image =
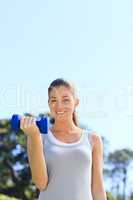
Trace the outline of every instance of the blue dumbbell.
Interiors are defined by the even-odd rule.
[[[38,127],[41,133],[46,134],[48,133],[48,128],[50,124],[50,122],[53,122],[51,121],[50,121],[48,117],[38,117],[36,120],[36,124]],[[20,129],[20,122],[21,116],[16,114],[14,114],[11,119],[11,127],[14,131],[18,132]]]

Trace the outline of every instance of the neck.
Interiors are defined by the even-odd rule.
[[[59,132],[61,131],[62,133],[62,131],[67,132],[75,130],[75,128],[76,128],[78,127],[74,124],[73,120],[69,121],[66,121],[66,120],[62,122],[60,121],[56,121],[55,119],[55,122],[53,126],[52,127],[53,130]]]

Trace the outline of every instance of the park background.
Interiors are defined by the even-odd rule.
[[[37,1],[14,1],[5,0],[0,2],[0,67],[1,71],[0,82],[0,120],[10,119],[13,113],[17,113],[22,115],[25,113],[30,113],[34,115],[48,111],[47,96],[47,90],[50,83],[57,78],[64,78],[72,81],[75,85],[80,99],[80,103],[77,112],[80,122],[86,126],[94,129],[101,135],[108,140],[107,148],[110,153],[126,149],[132,151],[133,115],[133,59],[132,55],[133,49],[133,1],[129,0],[93,1],[85,0],[81,1],[77,0]],[[133,191],[132,162],[130,162],[130,170],[127,170],[128,174],[128,179],[126,187],[126,198],[127,200]],[[110,182],[106,180],[106,187],[110,192],[112,186]],[[119,188],[119,193],[123,194],[122,184]],[[113,194],[115,198],[118,193],[118,189]]]

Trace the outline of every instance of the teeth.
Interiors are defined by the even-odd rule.
[[[57,112],[57,114],[63,114],[65,112]]]

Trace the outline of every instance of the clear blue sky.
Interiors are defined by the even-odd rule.
[[[112,0],[90,1],[84,0],[80,1],[76,0],[58,0],[20,1],[10,0],[0,1],[0,67],[1,71],[0,82],[0,118],[10,118],[13,113],[23,114],[25,112],[39,113],[48,109],[47,102],[47,89],[51,81],[59,77],[63,77],[72,80],[75,84],[78,90],[81,102],[77,112],[82,122],[95,129],[109,140],[110,144],[109,148],[113,150],[126,147],[132,148],[133,120],[133,59],[132,55],[133,49],[133,0]]]

